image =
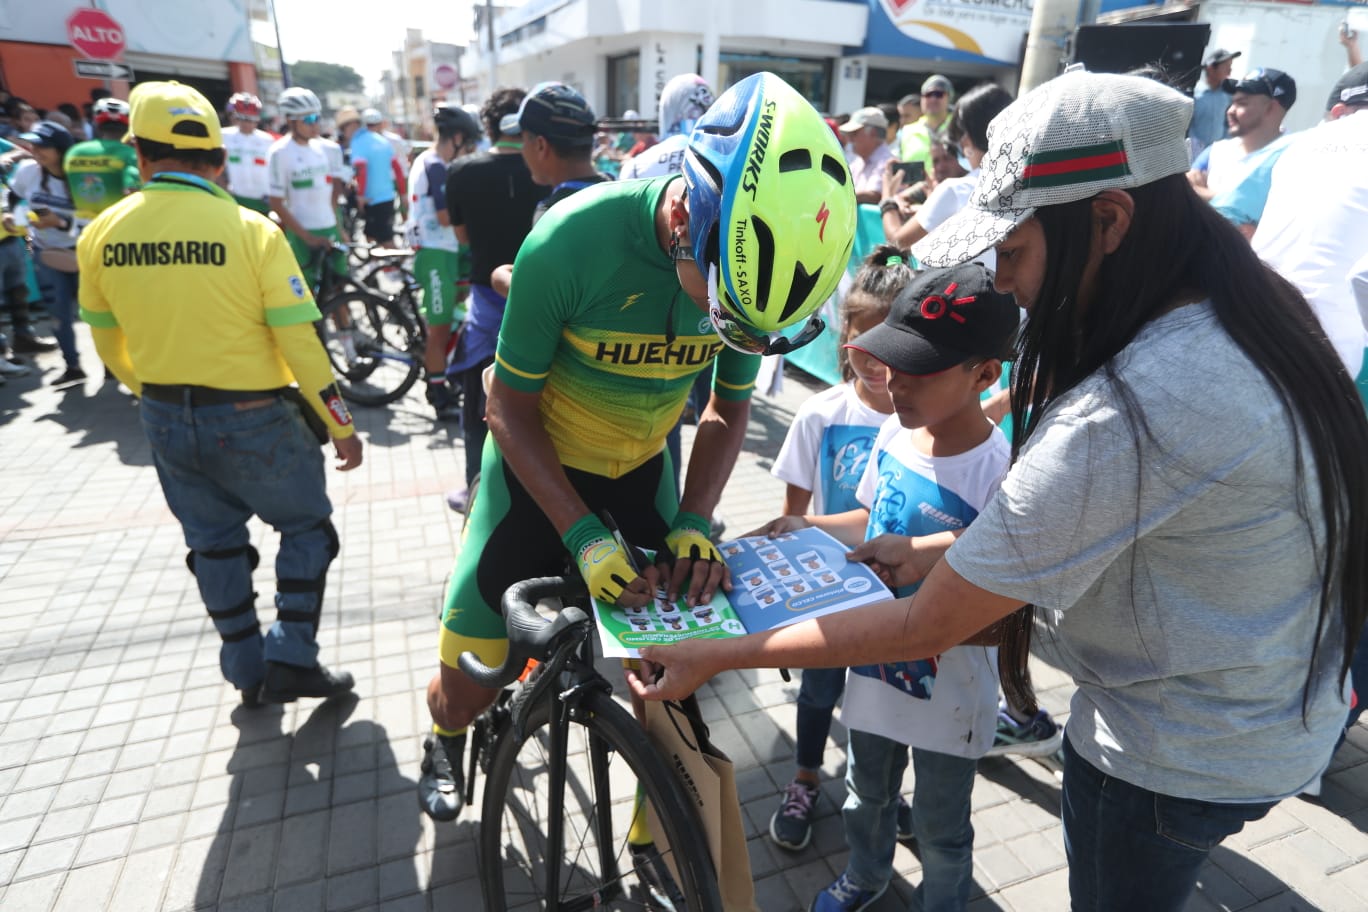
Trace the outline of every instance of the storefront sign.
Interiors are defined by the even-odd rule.
[[[1023,39],[1029,29],[1034,0],[873,0],[865,52],[1014,66],[1019,60]]]

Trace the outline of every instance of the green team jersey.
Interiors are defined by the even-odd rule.
[[[140,186],[136,152],[126,144],[106,139],[94,139],[75,144],[65,153],[64,162],[69,190],[75,205],[76,219],[88,221]]]
[[[599,184],[581,190],[549,210],[524,241],[515,260],[513,283],[499,335],[495,365],[496,377],[515,390],[541,393],[539,414],[563,465],[609,477],[620,477],[659,453],[681,414],[695,376],[714,365],[713,390],[721,399],[744,400],[751,396],[761,359],[726,347],[711,327],[708,316],[682,291],[671,260],[660,247],[655,234],[655,214],[661,195],[675,175],[649,180]]]

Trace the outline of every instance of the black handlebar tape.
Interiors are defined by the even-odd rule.
[[[543,598],[562,597],[582,591],[583,582],[572,578],[553,577],[522,581],[511,586],[503,596],[503,610],[508,637],[508,653],[503,663],[496,669],[488,668],[474,653],[464,652],[458,659],[459,668],[479,685],[493,690],[505,687],[521,676],[530,658],[544,659],[550,643],[564,631],[589,619],[577,606],[567,606],[551,622],[537,613],[535,606]]]

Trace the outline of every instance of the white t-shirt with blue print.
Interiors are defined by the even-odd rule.
[[[922,749],[971,758],[981,757],[993,743],[998,705],[997,649],[991,647],[957,646],[938,656],[890,664],[853,667],[849,670],[841,721],[849,728],[870,732]],[[950,457],[928,457],[914,446],[911,435],[893,415],[881,428],[856,494],[871,511],[866,538],[885,533],[919,536],[966,528],[994,495],[1010,465],[1010,446],[1000,429],[994,429],[988,439],[968,452]],[[911,595],[917,586],[899,588],[898,596]]]
[[[861,507],[856,492],[880,428],[889,416],[870,407],[860,400],[852,384],[844,383],[811,396],[800,407],[772,468],[772,474],[783,481],[812,492],[813,498],[809,512],[818,515],[841,513]]]

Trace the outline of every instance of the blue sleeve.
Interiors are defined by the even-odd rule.
[[[1192,170],[1203,171],[1209,170],[1209,162],[1210,146],[1208,146],[1201,151],[1192,165]]]
[[[445,190],[447,171],[445,164],[438,159],[433,159],[426,164],[425,171],[428,195],[436,211],[446,211],[447,205]]]
[[[1274,166],[1280,158],[1285,144],[1277,149],[1266,154],[1235,187],[1214,197],[1211,201],[1213,207],[1236,225],[1257,224],[1261,219],[1271,187]]]

